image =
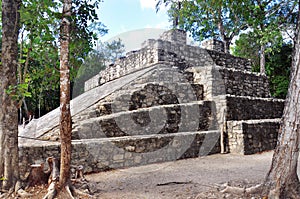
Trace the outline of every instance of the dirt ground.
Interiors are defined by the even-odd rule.
[[[90,190],[94,193],[93,197],[101,199],[200,199],[205,198],[210,199],[231,198],[229,199],[240,198],[251,198],[249,199],[261,198],[258,196],[246,196],[225,194],[219,193],[220,185],[227,183],[236,186],[252,185],[259,184],[264,178],[270,166],[273,152],[264,152],[266,153],[245,156],[229,154],[218,154],[192,159],[181,160],[174,162],[155,164],[116,170],[105,172],[87,175],[86,176],[90,184]],[[42,199],[46,192],[46,188],[43,189],[39,188],[32,188],[28,191],[35,194],[30,199]],[[66,198],[65,196],[60,198]]]
[[[273,152],[264,152],[266,153],[245,156],[229,154],[218,154],[194,159],[180,160],[175,162],[149,165],[118,170],[97,174],[93,174],[86,177],[90,180],[97,183],[98,192],[96,198],[107,199],[173,199],[228,198],[245,198],[248,196],[234,196],[227,194],[220,194],[217,188],[221,185],[227,183],[239,186],[246,184],[251,185],[260,183],[264,178],[270,166]]]

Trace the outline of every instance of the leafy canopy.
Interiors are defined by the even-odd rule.
[[[22,88],[23,93],[18,99],[26,98],[28,108],[37,115],[41,115],[59,106],[59,30],[60,26],[62,3],[61,1],[43,0],[23,0],[22,8],[20,12],[21,16],[20,54],[18,74],[19,78],[19,85],[15,88]],[[73,82],[83,61],[93,49],[98,38],[107,32],[106,27],[100,22],[96,11],[100,7],[101,0],[74,0],[72,5],[71,28],[70,58],[71,80]],[[28,97],[30,93],[32,97],[29,101]],[[24,80],[28,77],[28,81]]]

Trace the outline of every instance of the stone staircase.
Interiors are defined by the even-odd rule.
[[[227,150],[232,153],[247,154],[251,154],[274,149],[276,145],[281,118],[284,107],[284,100],[271,98],[270,96],[268,79],[264,76],[246,71],[234,71],[228,70],[224,74],[224,70],[221,70],[222,75],[225,80],[226,100],[226,140]]]
[[[90,108],[74,117],[74,129],[72,133],[74,140],[103,138],[101,139],[111,139],[115,146],[131,153],[142,153],[156,152],[162,161],[170,161],[170,156],[174,160],[182,158],[193,157],[198,157],[201,149],[201,144],[205,139],[206,134],[210,137],[214,137],[214,143],[206,149],[201,150],[202,155],[220,152],[219,137],[219,133],[216,125],[215,116],[211,111],[214,105],[213,101],[204,101],[203,89],[203,85],[197,84],[193,82],[193,78],[186,78],[194,74],[189,72],[185,73],[177,69],[161,66],[133,82],[129,85],[124,87],[107,98],[100,101]],[[181,78],[176,78],[176,83],[167,79],[154,80],[158,75],[164,78],[171,74],[175,77],[174,73]],[[180,148],[176,148],[175,140],[179,141],[185,140],[184,147],[179,143]],[[159,150],[163,148],[168,148],[169,153],[165,154],[160,154]],[[191,137],[187,140],[185,137]],[[177,154],[175,156],[170,154]]]
[[[118,168],[197,157],[214,153],[227,152],[243,154],[250,154],[273,149],[276,143],[281,117],[284,105],[284,100],[274,99],[270,97],[268,80],[266,76],[261,75],[251,72],[251,64],[249,60],[239,58],[217,51],[186,45],[186,33],[177,29],[163,33],[162,39],[146,41],[141,50],[128,53],[126,57],[118,60],[93,78],[86,82],[84,94],[74,99],[71,104],[73,127],[72,133],[73,147],[72,158],[75,164],[81,164],[85,166],[87,172],[98,171],[114,168]],[[20,135],[45,141],[34,141],[24,138],[20,138],[21,158],[22,165],[44,160],[48,156],[60,152],[58,122],[59,110],[57,109],[28,125]],[[221,45],[216,40],[213,45]],[[213,49],[222,49],[222,47],[213,47]]]

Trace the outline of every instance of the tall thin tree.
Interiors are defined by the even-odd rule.
[[[0,69],[0,145],[0,177],[4,177],[6,180],[2,181],[1,188],[7,190],[13,190],[17,181],[19,180],[19,170],[18,163],[19,165],[18,150],[18,114],[17,103],[13,96],[16,95],[16,87],[17,83],[16,78],[17,63],[18,57],[18,46],[19,22],[20,18],[19,11],[21,0],[2,0],[2,53]],[[10,90],[10,92],[6,91]]]
[[[72,0],[63,0],[63,15],[61,25],[60,46],[60,113],[61,111],[60,120],[60,126],[61,148],[61,155],[60,176],[60,180],[59,182],[61,188],[67,185],[70,178],[71,151],[71,134],[72,126],[71,122],[70,105],[70,78],[69,55],[70,31],[70,24],[72,8]]]

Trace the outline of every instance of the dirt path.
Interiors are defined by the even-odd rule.
[[[88,175],[87,179],[97,184],[98,193],[96,198],[107,199],[181,199],[194,198],[201,192],[209,190],[216,184],[222,184],[231,181],[258,183],[263,180],[270,166],[272,156],[273,152],[264,152],[266,153],[245,156],[229,154],[218,154],[195,159],[182,160],[174,162],[149,165],[94,174]]]

